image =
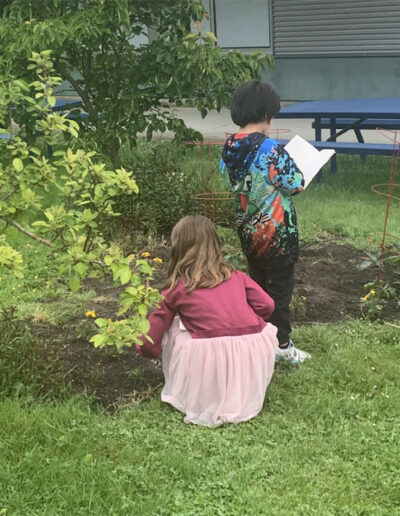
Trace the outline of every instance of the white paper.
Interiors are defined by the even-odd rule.
[[[307,187],[315,176],[323,166],[335,153],[335,149],[326,149],[318,150],[311,144],[300,136],[296,135],[289,141],[285,147],[286,150],[303,174],[305,182],[305,187]]]

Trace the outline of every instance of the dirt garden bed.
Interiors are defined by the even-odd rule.
[[[69,325],[65,327],[36,326],[35,333],[45,339],[51,338],[52,342],[58,346],[59,351],[58,358],[64,372],[64,377],[74,392],[89,394],[94,401],[108,410],[112,410],[121,405],[145,399],[153,394],[163,383],[163,377],[160,361],[143,359],[133,351],[127,349],[121,354],[109,349],[101,350],[95,349],[85,336],[79,337],[75,329]],[[361,271],[357,267],[365,256],[362,252],[349,247],[330,242],[320,242],[302,246],[301,255],[296,271],[295,301],[297,299],[293,322],[295,326],[303,324],[336,322],[346,317],[359,318],[361,314],[360,309],[360,299],[365,293],[364,284],[376,279],[376,270],[371,268]],[[115,315],[117,293],[112,286],[103,286],[96,288],[97,294],[93,308],[99,316],[111,317]],[[161,288],[165,280],[169,250],[164,247],[157,250],[157,256],[164,258],[164,266],[158,270],[155,286]],[[389,319],[398,315],[398,308],[389,306],[383,317]]]

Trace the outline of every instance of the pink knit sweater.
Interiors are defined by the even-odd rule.
[[[144,356],[156,358],[162,354],[161,343],[163,335],[171,325],[175,315],[179,315],[183,324],[193,338],[206,338],[222,336],[232,336],[249,334],[261,332],[266,325],[265,321],[269,318],[274,309],[274,301],[266,292],[247,275],[239,271],[234,271],[229,279],[213,288],[200,288],[188,294],[182,281],[174,290],[162,292],[164,299],[159,307],[150,316],[150,327],[149,336],[153,339],[154,345],[143,337],[143,346],[136,346],[137,351]]]

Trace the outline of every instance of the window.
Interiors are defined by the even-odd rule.
[[[214,29],[220,47],[225,48],[268,48],[271,46],[270,37],[270,17],[269,0],[253,0],[249,1],[239,0],[213,0],[211,7],[213,7]]]

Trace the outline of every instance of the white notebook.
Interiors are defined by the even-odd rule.
[[[285,147],[286,150],[303,174],[305,182],[305,187],[307,187],[315,176],[323,166],[335,154],[335,150],[331,149],[327,149],[317,150],[312,144],[296,134],[288,143]]]

